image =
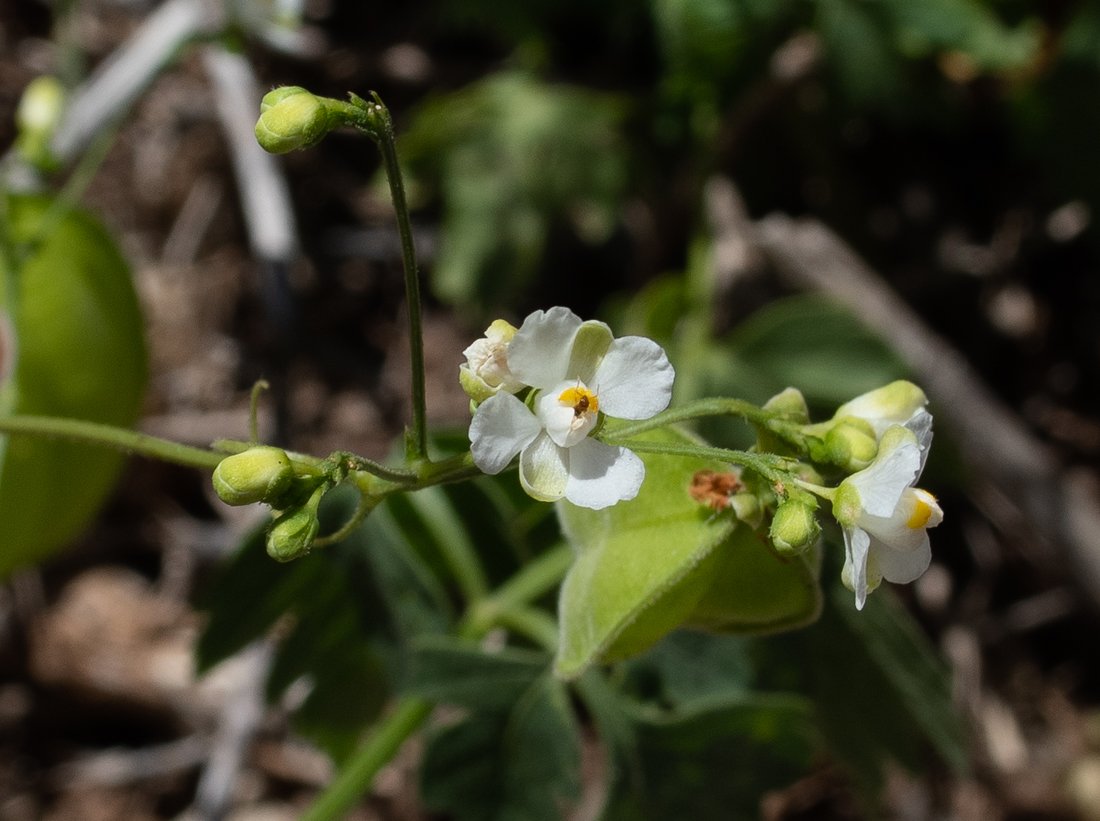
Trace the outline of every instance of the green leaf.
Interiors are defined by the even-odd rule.
[[[615,226],[618,200],[626,181],[626,157],[619,133],[621,103],[615,98],[576,88],[544,84],[521,72],[505,72],[424,105],[401,142],[402,155],[416,178],[437,180],[444,207],[442,240],[433,269],[433,290],[442,300],[484,312],[506,303],[528,284],[537,269],[552,222],[570,219],[579,237],[590,243],[604,242]]]
[[[449,605],[437,581],[419,560],[389,517],[385,502],[347,539],[292,563],[277,563],[266,555],[262,530],[249,539],[202,598],[210,617],[196,649],[202,671],[269,633],[276,622],[281,622],[281,640],[267,683],[268,698],[277,699],[293,682],[303,679],[313,688],[293,718],[299,731],[325,749],[338,763],[353,751],[363,729],[377,715],[391,689],[405,677],[413,637],[445,631],[450,624]],[[325,497],[320,512],[323,530],[332,531],[352,514],[359,494],[349,487],[335,489]]]
[[[686,619],[710,584],[704,566],[698,574],[691,572],[708,560],[715,548],[732,530],[732,519],[714,516],[688,495],[688,486],[695,471],[707,469],[720,471],[729,467],[718,461],[676,456],[641,454],[646,466],[646,478],[637,497],[597,512],[558,502],[559,519],[578,556],[563,582],[559,604],[561,640],[554,668],[559,676],[574,678],[594,662],[609,661],[643,651]],[[696,442],[683,431],[664,429],[644,436],[655,441]]]
[[[641,770],[640,784],[621,784],[605,817],[609,821],[663,821],[674,817],[701,821],[758,817],[763,793],[785,786],[806,771],[812,750],[812,711],[806,700],[793,696],[728,692],[720,697],[694,701],[670,713],[643,707],[626,708],[635,726]]]
[[[51,201],[42,197],[10,196],[7,200],[9,238],[17,249],[27,250],[11,282],[0,287],[0,306],[10,317],[16,333],[14,375],[0,390],[0,408],[5,412],[76,418],[130,428],[137,419],[146,380],[146,358],[141,318],[128,267],[108,233],[88,214],[71,210],[50,225],[44,224]],[[4,541],[0,556],[0,579],[21,565],[39,562],[74,539],[106,499],[125,459],[116,451],[57,440],[15,435],[0,438],[0,518],[4,523]]]
[[[799,656],[810,661],[811,691],[823,732],[828,742],[854,774],[866,795],[875,797],[883,784],[885,763],[892,758],[914,771],[922,770],[930,748],[959,774],[967,768],[967,746],[963,726],[953,707],[949,672],[916,624],[888,589],[880,589],[870,596],[862,612],[854,608],[853,594],[838,583],[830,591],[820,623],[799,635]]]
[[[916,4],[910,0],[889,0],[886,4],[897,28],[899,44],[903,51],[918,55],[934,49],[959,51],[968,55],[980,70],[1003,71],[1022,68],[1037,56],[1040,45],[1042,28],[1034,21],[1025,21],[1015,28],[1009,28],[989,6],[977,0],[924,0]]]
[[[842,89],[856,104],[879,103],[889,101],[901,92],[903,78],[899,56],[893,48],[892,32],[882,14],[883,9],[877,4],[860,2],[856,0],[817,0],[818,27]]]
[[[685,626],[732,634],[758,634],[797,628],[814,622],[821,612],[822,592],[819,584],[820,548],[815,546],[796,558],[782,559],[769,548],[764,537],[742,524],[716,548],[713,563],[709,566],[712,582],[685,622]]]
[[[906,376],[907,372],[901,362],[879,338],[864,327],[844,308],[814,296],[797,296],[774,302],[740,325],[711,356],[707,382],[707,395],[732,395],[762,402],[790,386],[797,387],[812,405],[833,408],[864,392]]]
[[[664,638],[646,653],[624,663],[625,682],[636,699],[666,706],[674,706],[702,698],[748,692],[751,688],[755,670],[749,654],[749,640],[741,637],[708,634],[686,630],[677,630]]]
[[[421,638],[415,645],[407,692],[430,700],[473,709],[507,711],[544,673],[550,660],[545,653],[508,648],[489,655],[474,644],[443,636]]]
[[[424,801],[431,808],[447,812],[460,821],[560,821],[579,793],[580,756],[578,730],[564,686],[547,674],[538,678],[506,712],[478,712],[462,722],[438,731],[429,742],[421,768],[421,790]]]

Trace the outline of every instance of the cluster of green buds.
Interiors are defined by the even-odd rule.
[[[237,506],[264,503],[273,509],[275,518],[267,534],[267,552],[276,560],[286,562],[307,554],[317,537],[320,526],[317,513],[322,496],[334,485],[331,478],[303,465],[297,467],[284,450],[270,446],[253,446],[242,452],[229,456],[222,460],[213,473],[212,481],[215,492],[227,504]]]

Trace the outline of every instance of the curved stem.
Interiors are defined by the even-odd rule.
[[[301,817],[298,821],[330,821],[343,817],[368,789],[378,771],[392,759],[403,744],[428,718],[433,708],[432,703],[418,698],[405,698],[398,702],[397,706],[375,729],[368,740],[340,772],[335,779]]]
[[[549,651],[555,651],[558,645],[559,629],[558,622],[546,611],[532,607],[513,607],[499,611],[495,619],[495,624],[512,631],[529,639]]]
[[[522,568],[493,592],[490,600],[494,605],[503,609],[535,601],[556,587],[562,580],[574,560],[573,549],[566,544],[562,544],[541,554]]]
[[[668,409],[650,418],[616,427],[612,433],[617,437],[631,437],[647,431],[694,419],[711,416],[738,416],[752,423],[767,427],[780,435],[784,435],[787,424],[773,413],[742,400],[722,398],[710,398],[694,401],[678,407]]]
[[[43,437],[64,439],[81,443],[101,446],[129,453],[156,458],[186,466],[212,470],[225,458],[225,454],[188,446],[114,426],[81,420],[29,415],[0,415],[0,433],[37,435]]]
[[[258,415],[258,406],[261,393],[265,390],[270,388],[270,384],[266,380],[260,379],[255,382],[252,389],[250,399],[249,428],[249,443],[254,446],[259,444]]]
[[[318,548],[337,543],[345,539],[359,527],[378,504],[384,499],[384,495],[367,494],[360,488],[360,502],[355,512],[344,525],[332,533],[325,536],[314,539],[311,547]]]
[[[341,452],[333,455],[346,466],[349,471],[367,473],[390,482],[407,485],[412,485],[417,482],[418,474],[412,470],[400,468],[392,468],[369,459],[345,452]]]
[[[612,436],[601,436],[600,440],[607,444],[626,447],[638,453],[653,453],[715,459],[729,463],[748,467],[773,482],[785,481],[789,478],[783,468],[789,462],[785,458],[767,454],[759,454],[727,449],[676,443],[658,442]]]
[[[550,615],[525,605],[530,601],[542,596],[562,579],[573,556],[567,545],[548,551],[524,567],[491,595],[470,607],[460,629],[460,634],[472,639],[480,639],[497,623],[530,638],[549,650],[557,645],[557,624]],[[432,704],[421,699],[405,698],[400,701],[396,709],[378,726],[365,743],[299,821],[333,821],[344,816],[362,794],[368,791],[375,775],[397,752],[406,739],[418,729],[430,715]],[[490,611],[494,614],[490,619],[481,618]]]
[[[417,487],[421,488],[436,485],[447,484],[483,476],[483,471],[474,464],[472,454],[466,452],[437,462],[424,461],[420,466]]]
[[[326,98],[325,105],[345,118],[347,122],[370,136],[376,143],[381,153],[396,215],[401,242],[403,267],[407,301],[410,344],[410,358],[412,385],[412,427],[407,441],[408,455],[411,459],[427,459],[426,396],[421,305],[414,239],[397,151],[392,116],[377,94],[373,94],[373,102],[351,95],[351,104]]]

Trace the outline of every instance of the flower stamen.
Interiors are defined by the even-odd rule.
[[[925,527],[932,515],[932,505],[936,502],[935,498],[926,492],[918,489],[914,508],[906,524],[908,528],[915,530]],[[925,500],[924,496],[928,496],[928,500]]]
[[[573,408],[575,418],[579,419],[587,413],[597,413],[599,408],[598,396],[586,388],[580,385],[567,389],[559,395],[558,401]]]

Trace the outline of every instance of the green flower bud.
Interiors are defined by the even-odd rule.
[[[825,434],[825,448],[829,460],[849,473],[856,472],[865,468],[873,461],[878,451],[878,441],[873,428],[867,421],[854,417],[844,417]]]
[[[301,557],[309,553],[310,548],[319,531],[319,520],[314,510],[308,503],[306,506],[286,512],[275,520],[268,533],[266,543],[267,552],[272,558],[280,562],[287,562]]]
[[[261,446],[224,458],[215,469],[212,479],[213,487],[220,498],[228,504],[237,506],[263,502],[271,503],[290,486],[296,476],[286,452],[274,447]]]
[[[762,407],[766,410],[781,413],[792,422],[807,424],[809,420],[809,410],[803,394],[797,388],[789,387],[769,400]]]
[[[821,530],[814,515],[814,507],[800,499],[793,498],[783,502],[778,506],[770,528],[770,538],[777,552],[782,556],[787,557],[797,555],[816,542]]]
[[[64,110],[65,92],[63,85],[54,77],[44,75],[36,78],[27,85],[17,109],[15,118],[18,131],[16,147],[26,161],[42,169],[51,170],[57,163],[48,146]]]
[[[322,101],[304,88],[293,86],[278,88],[268,93],[261,101],[261,114],[254,131],[260,146],[270,153],[281,154],[300,148],[308,147],[319,141],[331,128],[329,114]]]

